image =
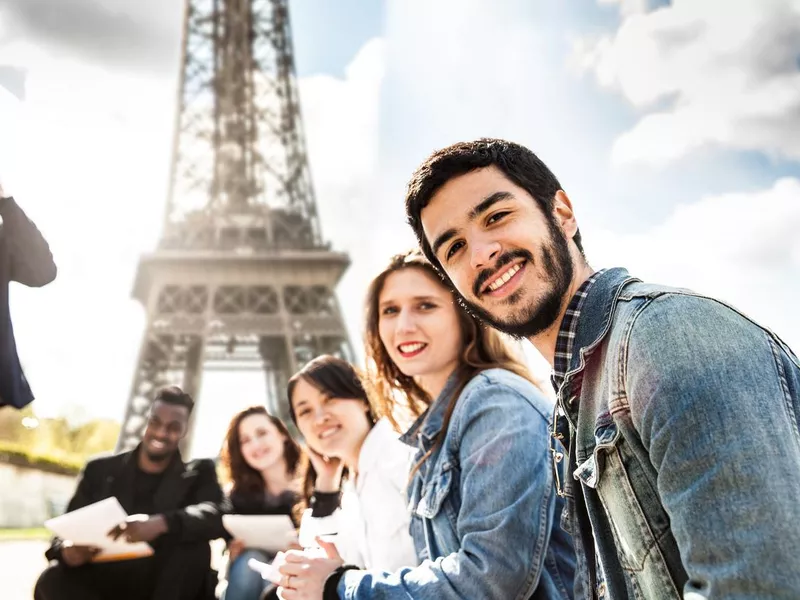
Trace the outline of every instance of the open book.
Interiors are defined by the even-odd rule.
[[[138,558],[153,555],[153,548],[145,542],[127,543],[123,539],[113,540],[106,534],[117,525],[124,521],[128,516],[115,497],[111,497],[48,520],[43,524],[62,539],[71,541],[74,545],[93,546],[102,549],[92,560],[97,562]]]

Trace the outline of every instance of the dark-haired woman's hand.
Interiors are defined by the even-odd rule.
[[[292,551],[286,553],[285,561],[279,568],[281,578],[278,596],[284,600],[322,600],[326,580],[336,569],[345,564],[334,544],[325,541],[318,537],[316,539],[324,555],[313,551],[298,552]]]
[[[338,492],[340,487],[342,472],[344,467],[343,463],[340,459],[324,457],[307,446],[306,450],[312,465],[317,475],[315,483],[315,490],[322,492]]]

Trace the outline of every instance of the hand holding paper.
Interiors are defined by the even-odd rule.
[[[112,530],[108,532],[108,536],[113,540],[117,540],[122,536],[127,543],[144,542],[151,542],[161,535],[167,532],[167,525],[166,520],[163,515],[155,515],[137,514],[129,517],[124,521],[116,525]]]
[[[248,567],[261,574],[262,579],[269,581],[279,586],[281,576],[278,570],[283,564],[285,561],[285,552],[279,552],[275,557],[272,563],[266,563],[253,558],[248,560]]]
[[[107,536],[108,532],[126,520],[128,516],[115,497],[108,498],[46,521],[45,526],[63,539],[69,541],[71,546],[87,546],[101,549],[91,559],[92,561],[119,560],[153,555],[153,549],[147,544],[143,542],[128,543],[123,540],[114,540]],[[69,551],[68,554],[78,554],[74,551]]]
[[[271,564],[263,562],[253,558],[249,559],[247,565],[253,570],[261,574],[262,578],[275,584],[280,585],[281,574],[278,570],[285,564],[287,554],[283,552],[278,552]],[[328,554],[325,549],[318,547],[310,547],[300,551],[296,551],[309,558],[325,558]]]
[[[93,560],[100,551],[97,547],[75,545],[68,541],[62,545],[61,556],[63,562],[72,567],[81,566]]]

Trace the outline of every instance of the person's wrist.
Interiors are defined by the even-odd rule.
[[[169,523],[164,514],[159,514],[152,517],[156,520],[157,526],[157,530],[160,536],[169,532]]]
[[[316,492],[327,493],[327,494],[339,492],[335,483],[334,478],[318,477],[315,482],[315,486],[314,487]]]
[[[322,600],[339,600],[339,596],[337,590],[340,582],[346,571],[360,569],[360,567],[353,565],[349,565],[343,564],[330,573],[324,582]]]

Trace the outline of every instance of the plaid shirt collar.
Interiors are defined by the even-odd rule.
[[[606,269],[601,269],[590,276],[579,288],[570,301],[561,323],[557,337],[554,359],[553,372],[551,378],[551,382],[556,392],[560,389],[570,365],[574,341],[580,314],[584,301],[591,287],[597,279]]]

